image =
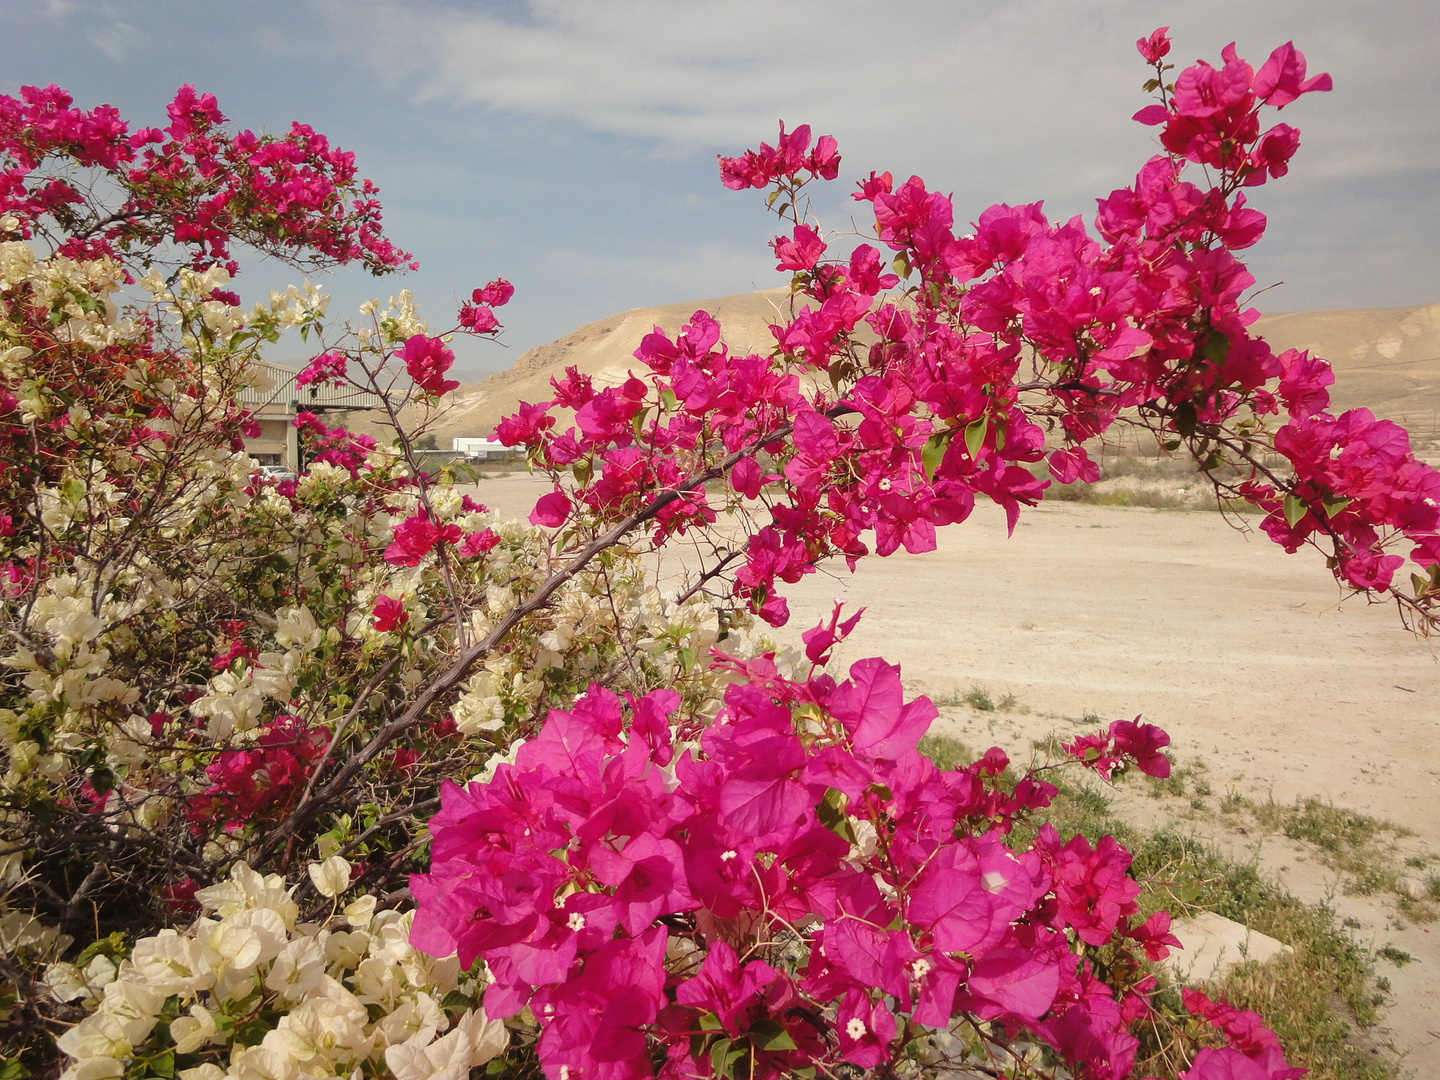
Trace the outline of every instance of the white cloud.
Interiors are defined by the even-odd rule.
[[[118,21],[109,26],[90,31],[86,36],[89,41],[116,62],[123,62],[133,53],[145,44],[144,36],[133,26],[128,23]]]
[[[1329,175],[1362,177],[1431,168],[1440,160],[1440,116],[1433,108],[1440,84],[1433,58],[1440,30],[1415,1],[1364,10],[1343,0],[1280,0],[1262,5],[1232,0],[1018,0],[1002,4],[937,0],[517,0],[503,5],[411,0],[315,0],[343,37],[354,29],[354,46],[425,108],[490,111],[640,140],[657,153],[734,152],[773,135],[777,118],[834,133],[854,169],[886,168],[1015,202],[1047,196],[1066,214],[1128,179],[1154,144],[1128,117],[1146,102],[1138,89],[1147,72],[1132,43],[1162,21],[1172,24],[1177,62],[1216,55],[1233,38],[1255,63],[1289,37],[1336,78],[1337,92],[1325,101],[1309,99],[1290,110],[1309,141],[1325,147],[1320,170]]]
[[[95,20],[106,19],[108,24],[95,26],[86,33],[87,40],[117,63],[122,63],[147,44],[147,39],[135,26],[121,18],[115,5],[107,2],[98,4],[97,9],[87,13]],[[66,14],[77,5],[61,1],[61,6],[51,9],[54,14]]]

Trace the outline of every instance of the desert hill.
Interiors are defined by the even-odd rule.
[[[1337,377],[1331,393],[1333,411],[1366,406],[1378,415],[1401,422],[1417,434],[1433,437],[1440,433],[1437,412],[1440,408],[1440,302],[1419,307],[1317,311],[1270,315],[1257,320],[1253,329],[1278,351],[1287,348],[1305,349],[1330,361]]]
[[[643,337],[657,325],[672,335],[699,309],[706,310],[721,323],[723,339],[734,352],[768,351],[775,343],[767,325],[776,319],[789,291],[783,288],[627,311],[584,325],[556,341],[525,351],[510,370],[458,389],[445,415],[434,430],[438,446],[447,449],[453,436],[485,436],[521,402],[548,399],[551,379],[573,364],[601,385],[618,384],[637,363],[631,356]],[[1337,375],[1331,398],[1336,411],[1361,406],[1408,426],[1421,442],[1440,437],[1440,303],[1416,307],[1297,312],[1264,316],[1253,327],[1278,351],[1288,348],[1306,349],[1331,361]],[[355,430],[367,429],[362,418],[351,416]]]
[[[778,289],[628,311],[580,327],[556,341],[525,351],[511,369],[455,391],[451,407],[436,433],[440,448],[449,447],[450,437],[489,435],[501,418],[513,412],[520,401],[548,400],[552,395],[550,380],[572,365],[593,378],[597,386],[620,384],[628,371],[641,365],[632,356],[642,339],[658,325],[672,336],[699,310],[705,310],[720,323],[724,341],[734,353],[767,352],[775,345],[768,324],[777,321],[789,289]]]

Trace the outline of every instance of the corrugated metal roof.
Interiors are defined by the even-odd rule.
[[[335,410],[378,409],[383,405],[378,395],[346,385],[335,386],[330,384],[298,386],[294,383],[300,371],[258,361],[256,365],[264,375],[260,387],[243,389],[237,396],[237,402],[257,413],[268,411],[293,412],[292,402],[296,403],[300,410],[319,412]]]

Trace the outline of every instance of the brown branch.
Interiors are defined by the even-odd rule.
[[[300,801],[288,819],[263,839],[257,850],[256,858],[268,857],[286,839],[295,834],[326,805],[339,796],[358,772],[395,738],[415,724],[466,677],[474,664],[493,650],[527,617],[545,607],[554,593],[587,567],[600,553],[618,544],[624,537],[659,514],[667,505],[721,477],[740,460],[758,452],[763,446],[789,436],[793,430],[793,421],[754,438],[748,445],[658,494],[647,503],[589,542],[562,568],[549,576],[529,598],[506,614],[483,639],[463,649],[449,667],[434,679],[400,716],[383,725],[366,745],[350,757],[324,786]],[[832,419],[855,411],[849,405],[836,404],[823,414]]]

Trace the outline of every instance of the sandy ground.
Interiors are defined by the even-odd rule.
[[[1440,856],[1440,745],[1440,668],[1436,647],[1405,632],[1394,608],[1341,598],[1317,553],[1286,554],[1258,532],[1241,533],[1215,512],[1156,511],[1059,503],[1028,511],[1011,537],[997,508],[980,508],[967,524],[943,531],[936,553],[866,560],[855,574],[815,574],[790,589],[791,623],[777,638],[798,643],[799,633],[827,615],[835,598],[868,609],[856,632],[836,655],[841,664],[876,654],[900,664],[907,688],[940,697],[979,685],[995,697],[1013,694],[1017,708],[1005,714],[947,708],[940,722],[982,750],[993,741],[1020,757],[1051,729],[1070,737],[1087,713],[1108,719],[1143,717],[1170,732],[1177,760],[1204,759],[1213,787],[1286,804],[1310,795],[1414,829],[1416,852]],[[1440,929],[1403,925],[1381,899],[1340,897],[1339,882],[1289,841],[1211,835],[1238,854],[1257,858],[1303,900],[1330,900],[1369,944],[1394,944],[1417,959],[1401,969],[1382,964],[1395,989],[1383,1026],[1416,1077],[1440,1076]],[[484,482],[479,497],[500,511],[523,517],[539,492],[532,478],[519,474]]]

